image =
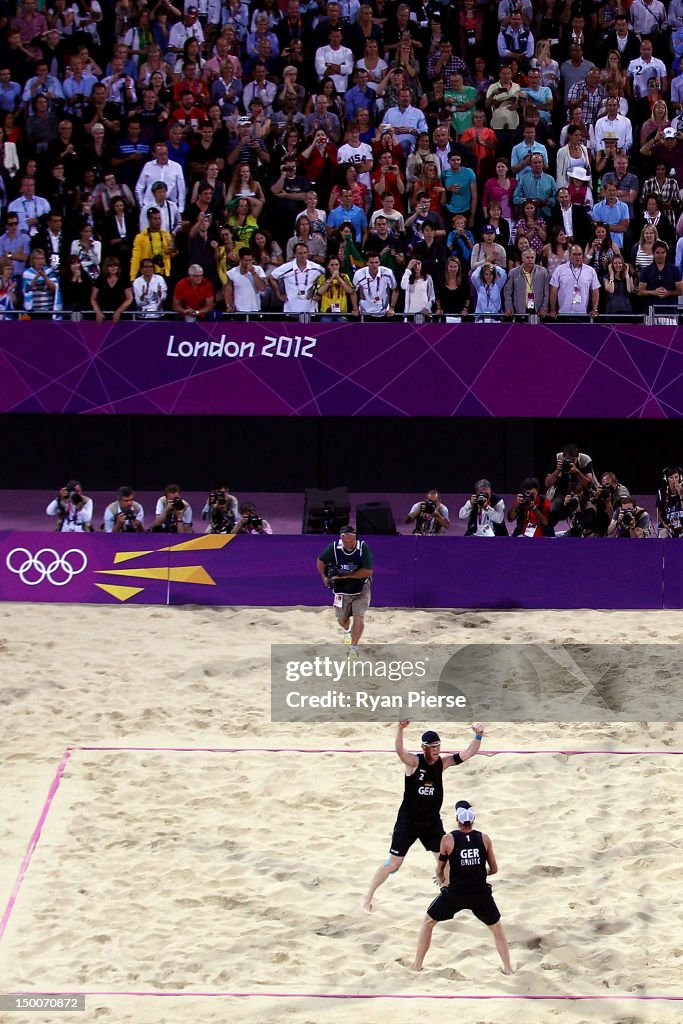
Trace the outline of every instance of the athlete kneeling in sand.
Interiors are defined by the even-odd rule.
[[[410,847],[419,839],[424,848],[433,852],[437,856],[444,830],[440,815],[443,798],[442,774],[446,768],[463,763],[479,752],[484,730],[480,725],[472,725],[475,737],[467,748],[459,753],[440,755],[441,741],[437,733],[429,729],[422,737],[422,753],[417,755],[404,749],[403,734],[410,721],[399,721],[395,742],[396,753],[405,765],[404,795],[393,832],[389,857],[377,870],[362,904],[363,909],[370,913],[375,890],[385,882],[388,877],[399,869]]]
[[[437,884],[444,883],[446,863],[450,866],[449,882],[428,908],[418,939],[416,957],[411,969],[419,972],[431,943],[432,932],[437,922],[450,920],[461,910],[468,909],[492,931],[497,949],[503,963],[503,974],[513,974],[508,944],[501,922],[501,916],[492,895],[492,889],[486,880],[488,875],[495,874],[498,869],[490,838],[485,834],[472,828],[476,811],[464,800],[455,804],[458,829],[442,837],[437,870]]]

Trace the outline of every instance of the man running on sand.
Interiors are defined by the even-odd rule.
[[[436,732],[429,730],[422,735],[422,753],[417,755],[405,750],[403,743],[404,731],[409,724],[409,720],[402,720],[398,724],[395,742],[396,753],[405,766],[404,795],[398,814],[392,838],[389,857],[376,871],[362,905],[366,912],[371,912],[374,893],[386,880],[389,876],[399,870],[408,851],[418,838],[425,849],[432,851],[436,858],[445,831],[440,816],[443,799],[442,773],[444,769],[463,763],[478,753],[484,732],[483,727],[477,724],[471,726],[476,736],[467,748],[459,753],[441,755],[441,740]]]
[[[492,889],[486,878],[496,873],[498,869],[490,838],[485,834],[472,828],[476,815],[468,801],[462,800],[455,804],[458,829],[443,836],[440,844],[436,880],[439,885],[444,884],[446,863],[449,865],[449,882],[428,908],[418,939],[416,957],[411,970],[420,971],[426,954],[430,946],[433,929],[439,921],[451,920],[460,910],[468,909],[491,930],[499,954],[503,963],[503,974],[513,974],[508,944],[501,922],[501,916],[492,895]]]

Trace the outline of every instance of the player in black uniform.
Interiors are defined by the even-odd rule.
[[[431,942],[432,932],[437,922],[450,920],[461,910],[468,909],[492,931],[496,946],[503,963],[503,974],[513,974],[507,940],[500,920],[501,916],[486,877],[496,873],[498,869],[490,838],[485,834],[473,829],[475,811],[468,802],[463,800],[455,804],[458,829],[443,836],[440,846],[437,871],[437,885],[445,882],[445,867],[448,862],[450,870],[448,886],[442,887],[440,895],[429,905],[418,939],[416,957],[411,969],[420,971]]]
[[[389,857],[376,871],[362,905],[363,909],[370,913],[375,890],[399,869],[408,851],[418,838],[425,849],[432,851],[437,856],[444,830],[440,815],[443,798],[442,774],[445,768],[461,764],[479,752],[484,730],[480,725],[472,725],[475,737],[467,748],[459,753],[440,755],[441,742],[437,733],[431,730],[422,735],[422,753],[417,755],[405,750],[403,743],[403,734],[410,721],[404,720],[398,723],[395,745],[396,752],[405,766],[404,798],[399,810],[392,838]]]

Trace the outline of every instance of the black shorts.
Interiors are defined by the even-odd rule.
[[[445,832],[440,820],[423,827],[407,825],[397,822],[394,829],[391,842],[390,854],[401,857],[405,857],[411,846],[419,839],[425,849],[437,853],[439,852],[441,840]]]
[[[491,886],[487,883],[482,888],[470,893],[453,893],[446,887],[442,888],[440,895],[436,897],[427,909],[427,915],[436,921],[451,920],[459,911],[469,909],[480,921],[489,926],[496,924],[500,920],[501,915],[493,898]]]

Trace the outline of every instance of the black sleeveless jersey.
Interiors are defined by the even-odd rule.
[[[468,833],[464,833],[458,830],[451,832],[454,842],[454,848],[449,857],[450,870],[449,881],[449,889],[454,892],[461,892],[482,886],[487,881],[486,852],[481,832],[474,830]]]
[[[440,820],[440,815],[443,799],[443,762],[440,756],[433,764],[427,765],[424,754],[418,755],[418,766],[412,774],[404,777],[404,797],[398,813],[398,821],[410,825],[420,825]]]

